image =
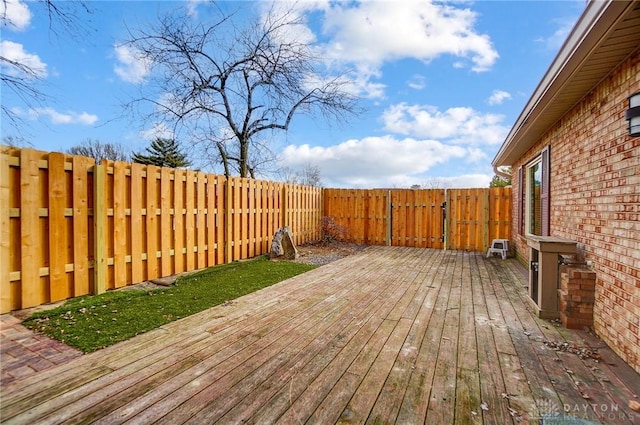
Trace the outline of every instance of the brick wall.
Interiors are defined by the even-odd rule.
[[[591,260],[597,277],[596,282],[594,313],[594,327],[599,336],[629,364],[640,373],[640,138],[628,137],[628,123],[624,117],[628,104],[628,96],[640,90],[640,51],[635,52],[546,133],[518,163],[514,164],[513,203],[513,217],[517,217],[517,196],[520,192],[520,183],[517,179],[517,169],[538,155],[545,145],[551,145],[551,235],[577,240],[581,259]],[[512,226],[513,242],[519,258],[526,259],[528,253],[525,240],[519,233],[518,224],[515,219]]]
[[[565,272],[561,273],[561,282],[559,291],[560,319],[565,327],[571,329],[581,329],[593,326],[593,318],[595,299],[596,273],[591,270],[568,267]]]

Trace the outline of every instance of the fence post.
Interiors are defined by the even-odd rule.
[[[386,236],[387,246],[392,246],[392,209],[391,194],[391,190],[388,190],[387,194],[386,211],[386,219],[387,223],[386,230]]]
[[[94,281],[93,294],[100,294],[106,292],[106,275],[107,269],[106,246],[106,223],[107,211],[105,187],[106,187],[106,166],[101,164],[94,165],[94,229]]]
[[[490,243],[489,238],[490,229],[489,224],[490,217],[491,195],[491,189],[486,187],[483,191],[484,195],[483,200],[484,204],[483,209],[483,245],[480,252],[485,252],[489,246]]]
[[[447,250],[450,248],[449,233],[450,224],[451,216],[451,190],[445,188],[445,196],[444,219],[444,249]]]
[[[325,193],[326,189],[325,188],[321,188],[320,203],[319,201],[320,207],[320,214],[318,215],[317,228],[317,233],[319,241],[323,237],[322,230],[322,221],[324,216],[326,215],[325,210],[326,206]]]
[[[12,308],[10,274],[9,262],[10,256],[10,202],[10,192],[9,181],[10,171],[9,156],[0,152],[0,290],[0,313],[2,314],[10,312]]]

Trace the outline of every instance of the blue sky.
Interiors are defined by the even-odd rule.
[[[459,1],[455,2],[403,1],[298,1],[294,7],[308,24],[304,35],[333,63],[349,69],[350,86],[365,111],[344,124],[298,116],[287,133],[274,134],[269,146],[279,157],[279,165],[298,170],[310,163],[320,169],[323,185],[333,187],[408,187],[412,185],[460,187],[486,187],[493,174],[490,163],[512,125],[585,6],[585,1]],[[52,32],[46,12],[37,1],[9,0],[0,7],[5,19],[1,39],[2,57],[29,62],[42,79],[37,87],[49,96],[39,104],[26,105],[3,87],[2,104],[24,120],[19,129],[2,117],[1,136],[20,136],[29,146],[46,151],[63,151],[88,139],[122,144],[134,151],[142,151],[154,136],[172,136],[162,123],[152,123],[123,113],[122,106],[148,84],[151,70],[120,45],[127,37],[127,29],[143,28],[165,12],[181,10],[195,20],[206,18],[211,4],[205,1],[89,1],[90,14],[77,10],[84,23],[80,37]],[[217,2],[222,7],[248,14],[260,12],[267,1]]]

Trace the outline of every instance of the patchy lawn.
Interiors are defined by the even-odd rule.
[[[175,286],[153,290],[112,291],[96,296],[87,296],[71,299],[61,306],[53,309],[36,313],[23,322],[24,326],[47,335],[85,352],[91,352],[156,328],[173,321],[199,312],[313,269],[313,265],[290,262],[271,262],[265,255],[256,259],[213,267],[178,279]]]

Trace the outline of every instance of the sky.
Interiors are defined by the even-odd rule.
[[[319,170],[323,186],[349,188],[464,187],[487,187],[494,174],[490,162],[586,5],[585,0],[541,1],[475,1],[373,0],[369,1],[305,0],[290,4],[281,0],[277,6],[293,8],[306,23],[297,36],[305,39],[325,59],[327,68],[341,71],[352,94],[357,95],[362,112],[342,123],[300,115],[295,116],[288,131],[271,134],[267,143],[278,159],[276,168],[285,167],[295,172],[311,165]],[[77,7],[70,9],[79,19],[69,32],[55,20],[52,24],[41,2],[7,0],[0,3],[0,16],[4,16],[0,41],[0,57],[30,65],[39,79],[30,82],[47,96],[40,102],[25,102],[2,85],[2,106],[20,118],[20,125],[13,125],[3,114],[1,126],[2,141],[12,140],[39,150],[63,152],[88,140],[121,144],[132,152],[142,152],[154,137],[175,137],[189,154],[195,151],[163,122],[144,119],[144,110],[138,115],[124,112],[123,106],[151,86],[154,67],[138,58],[125,43],[131,31],[147,28],[167,13],[183,13],[195,22],[208,22],[213,3],[201,0],[167,1],[87,1],[88,11]],[[216,7],[235,12],[240,22],[251,14],[263,14],[268,2],[264,1],[218,1]],[[2,74],[16,76],[18,72],[2,61]],[[265,173],[256,177],[278,179],[283,175]],[[71,2],[59,2],[68,8]]]

